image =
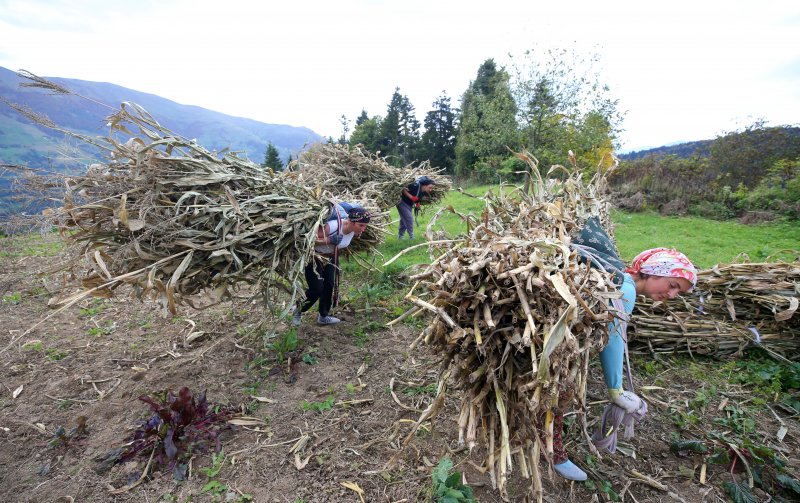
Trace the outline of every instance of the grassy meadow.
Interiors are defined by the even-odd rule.
[[[688,255],[698,268],[710,268],[716,264],[742,262],[747,257],[754,262],[778,258],[790,260],[795,256],[786,250],[800,250],[800,226],[795,222],[785,222],[750,225],[741,224],[735,221],[719,221],[693,217],[662,216],[656,213],[630,213],[615,211],[612,216],[616,241],[623,260],[629,261],[642,250],[657,247],[674,247]],[[390,226],[386,241],[378,250],[383,256],[370,257],[378,267],[407,247],[425,242],[425,229],[438,208],[432,206],[420,214],[414,240],[410,241],[406,235],[402,241],[398,239],[397,211],[393,208],[390,213],[394,221]],[[442,203],[441,207],[450,207],[461,213],[480,215],[484,205],[480,197],[490,188],[495,191],[499,190],[498,186],[479,186],[464,189],[464,193],[452,190]],[[427,247],[423,246],[405,254],[384,269],[385,273],[392,274],[414,264],[424,263],[430,260],[427,254]],[[435,229],[453,237],[468,230],[461,218],[448,211],[437,222]]]

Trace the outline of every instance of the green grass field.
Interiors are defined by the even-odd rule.
[[[656,213],[629,213],[618,211],[611,214],[615,227],[615,237],[622,259],[629,261],[642,250],[657,247],[674,247],[685,253],[700,268],[709,268],[716,264],[742,262],[746,257],[755,262],[778,258],[790,260],[796,255],[782,251],[800,249],[800,225],[796,222],[786,222],[752,225],[744,225],[734,221],[716,221],[693,217],[662,216]],[[407,247],[425,242],[425,229],[438,208],[432,207],[419,215],[415,238],[412,242],[406,236],[402,241],[397,238],[397,211],[393,208],[390,213],[394,221],[390,227],[386,242],[378,249],[384,257],[372,257],[377,267]],[[483,200],[452,190],[444,200],[440,207],[450,207],[459,212],[479,216],[483,208]],[[407,253],[385,268],[385,273],[392,274],[411,265],[428,262],[427,247],[421,247]],[[443,230],[449,237],[468,231],[463,220],[451,212],[446,212],[437,222],[435,230]],[[481,197],[490,186],[480,186],[465,189],[466,193]]]

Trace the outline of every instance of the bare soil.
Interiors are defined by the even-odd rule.
[[[46,305],[56,278],[41,279],[36,273],[56,261],[52,256],[31,256],[28,242],[0,239],[0,351],[0,502],[66,502],[247,501],[246,494],[255,502],[358,502],[360,496],[342,483],[357,484],[367,502],[418,502],[428,498],[431,470],[444,455],[451,458],[481,503],[503,501],[481,468],[485,453],[480,447],[471,452],[456,449],[457,393],[453,393],[432,428],[427,424],[398,458],[396,468],[386,468],[422,409],[430,403],[437,374],[437,358],[424,347],[409,349],[422,323],[369,331],[391,306],[378,306],[369,312],[346,307],[337,313],[344,321],[334,327],[319,327],[309,312],[298,332],[300,344],[279,363],[252,329],[266,316],[260,303],[242,299],[200,311],[184,310],[182,318],[160,317],[160,306],[134,299],[121,290],[114,299],[91,299],[55,315]],[[676,366],[667,367],[657,377],[665,389],[648,389],[650,414],[637,428],[636,437],[628,443],[636,459],[618,453],[594,459],[574,423],[565,435],[573,460],[588,470],[596,488],[608,484],[626,502],[674,501],[697,502],[728,501],[721,483],[746,478],[738,466],[731,474],[726,466],[708,465],[706,484],[699,484],[701,459],[672,454],[669,443],[678,432],[669,411],[686,406],[704,380]],[[209,402],[237,405],[245,415],[263,420],[261,424],[237,427],[223,434],[224,464],[214,479],[228,487],[216,493],[202,491],[210,479],[199,469],[211,466],[211,453],[197,452],[191,460],[188,480],[177,482],[169,472],[157,471],[126,493],[111,494],[138,479],[148,459],[118,465],[99,475],[95,458],[125,443],[139,420],[150,416],[147,406],[137,398],[166,390],[176,392],[185,385],[198,394],[206,389]],[[797,419],[779,413],[789,430],[781,443],[774,437],[781,424],[766,407],[755,419],[761,440],[786,459],[796,474],[800,433]],[[553,477],[545,480],[546,501],[609,501],[609,493]],[[722,400],[747,400],[747,390],[730,386],[728,394],[712,397],[699,428],[723,415]],[[598,364],[594,366],[588,415],[594,427],[604,405],[605,394]],[[58,427],[75,428],[79,415],[87,418],[88,434],[63,446],[49,446]],[[527,501],[530,483],[513,473],[510,494],[511,501]],[[652,385],[657,379],[637,372],[637,386]],[[336,397],[330,409],[317,411],[330,396]],[[202,336],[189,344],[187,335],[204,331]],[[300,439],[308,438],[303,448],[290,452]],[[658,489],[633,472],[664,485]]]

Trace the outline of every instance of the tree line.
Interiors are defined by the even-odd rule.
[[[378,153],[393,165],[402,166],[427,160],[460,179],[486,183],[517,179],[525,166],[512,152],[527,149],[545,166],[566,163],[568,150],[573,150],[582,166],[596,166],[607,153],[613,151],[622,117],[595,67],[599,61],[596,55],[584,59],[572,50],[527,51],[515,59],[512,55],[508,67],[500,66],[491,58],[483,62],[461,96],[459,109],[445,91],[433,102],[422,123],[417,119],[415,105],[396,87],[384,114],[371,116],[363,109],[353,123],[344,115],[340,118],[342,133],[338,140],[329,137],[328,141],[353,146],[359,144],[369,151]]]

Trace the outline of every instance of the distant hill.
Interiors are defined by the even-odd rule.
[[[230,149],[242,153],[255,162],[261,162],[268,142],[272,142],[278,149],[284,161],[290,153],[295,155],[307,145],[324,138],[308,128],[266,123],[216,112],[196,106],[180,104],[152,94],[144,93],[112,84],[54,77],[47,78],[78,94],[88,97],[116,108],[122,101],[131,101],[143,107],[163,125],[174,132],[188,138],[195,138],[201,145],[210,150]],[[47,116],[55,123],[68,129],[94,135],[106,135],[105,119],[109,109],[72,96],[53,96],[40,89],[18,87],[22,79],[14,72],[0,66],[0,95],[9,101],[29,106],[32,110]],[[42,155],[63,142],[61,135],[34,125],[0,102],[0,161],[11,163],[32,162],[41,165]]]
[[[694,156],[707,157],[710,153],[710,147],[714,140],[700,140],[670,145],[630,152],[620,155],[619,158],[623,160],[636,160],[651,155],[659,156],[674,155],[681,158],[686,158]]]
[[[192,139],[208,150],[219,151],[226,148],[259,163],[263,161],[267,144],[272,141],[284,161],[291,155],[296,157],[299,152],[312,143],[324,140],[321,136],[308,128],[266,123],[216,112],[196,106],[180,104],[158,96],[125,88],[114,84],[53,77],[46,77],[76,93],[116,108],[124,101],[133,102],[143,107],[162,125],[177,134]],[[0,101],[0,163],[15,164],[62,171],[76,164],[66,161],[63,153],[69,150],[86,162],[98,158],[100,154],[87,145],[52,130],[34,124]],[[41,89],[18,86],[21,81],[27,81],[8,69],[0,67],[0,96],[10,102],[26,106],[66,129],[91,136],[106,136],[108,132],[104,119],[109,115],[110,109],[74,96],[54,96]],[[0,172],[0,214],[9,202],[11,175]]]

